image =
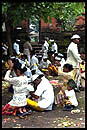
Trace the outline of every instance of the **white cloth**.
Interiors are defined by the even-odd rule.
[[[54,41],[54,44],[52,46],[52,51],[55,51],[55,53],[58,53],[58,47],[56,43]]]
[[[61,66],[62,69],[65,63],[65,59],[63,57],[60,62]]]
[[[39,65],[39,67],[44,68],[48,68],[49,64],[51,64],[51,63],[48,59],[46,62],[42,59]]]
[[[73,104],[71,105],[78,106],[78,101],[77,101],[75,93],[73,89],[69,91],[67,90],[65,90],[65,92],[66,96],[70,99],[68,100]]]
[[[39,68],[37,67],[38,63],[38,60],[35,56],[34,54],[31,59],[30,66],[30,68],[31,70]]]
[[[48,42],[45,40],[45,42],[42,47],[42,50],[43,56],[47,56],[49,54],[47,54],[49,46]]]
[[[13,45],[13,48],[19,56],[20,53],[19,48],[19,44],[17,44],[16,41]]]
[[[37,90],[35,91],[35,95],[39,96],[38,103],[38,104],[40,108],[44,108],[46,110],[52,110],[52,108],[54,101],[54,95],[53,86],[49,83],[48,79],[47,79],[44,77],[42,77],[42,81],[40,83],[37,87]]]
[[[29,69],[26,65],[26,61],[19,59],[18,59],[20,63],[25,65],[27,69],[28,70],[24,72],[24,75],[28,77],[29,82],[31,82],[32,73],[31,72],[30,67]]]
[[[10,106],[15,106],[19,107],[27,105],[27,102],[26,97],[28,89],[27,90],[28,84],[28,80],[26,76],[22,76],[10,78],[9,76],[11,72],[11,70],[8,70],[6,73],[5,77],[4,78],[4,79],[12,84],[13,84],[14,94],[13,93],[13,98],[8,104],[12,105]]]
[[[73,68],[79,68],[79,63],[83,62],[82,61],[80,57],[80,53],[79,55],[78,50],[77,44],[76,44],[73,42],[72,41],[67,50],[67,56],[66,63],[74,65],[73,66]]]

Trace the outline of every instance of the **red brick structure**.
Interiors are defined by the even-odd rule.
[[[74,31],[80,30],[84,30],[85,28],[85,15],[81,16],[78,16],[76,19],[76,21],[74,27],[73,26]]]
[[[53,31],[56,30],[60,32],[61,32],[62,29],[61,28],[60,22],[59,24],[56,19],[53,17],[52,18],[52,23],[50,25],[49,19],[49,15],[48,17],[48,22],[46,24],[42,18],[41,21],[41,32],[47,30],[45,29],[49,29]]]

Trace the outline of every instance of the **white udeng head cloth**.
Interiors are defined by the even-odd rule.
[[[40,75],[34,74],[31,79],[32,82],[37,79],[37,77]]]
[[[80,39],[80,36],[76,34],[72,36],[71,39]]]

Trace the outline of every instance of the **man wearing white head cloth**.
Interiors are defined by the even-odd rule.
[[[50,40],[52,44],[52,51],[55,51],[53,52],[58,53],[58,47],[56,43],[55,44],[54,40]]]
[[[76,34],[72,36],[71,39],[72,41],[68,47],[67,52],[67,56],[66,63],[73,65],[73,68],[77,70],[77,77],[80,75],[80,71],[79,68],[80,70],[79,65],[81,62],[82,64],[82,60],[78,51],[78,45],[80,41],[80,36]],[[76,80],[78,88],[80,85],[80,76],[77,81],[77,78],[74,80]]]
[[[80,40],[80,36],[76,34],[72,36],[71,39],[72,41],[68,47],[67,52],[67,56],[66,63],[72,64],[73,66],[73,68],[79,68],[79,63],[83,62],[82,61],[80,57],[80,54],[78,52],[78,45]]]
[[[33,99],[33,101],[29,99],[27,99],[27,101],[28,105],[32,107],[37,110],[41,111],[48,110],[52,110],[53,105],[54,101],[54,94],[53,87],[50,83],[48,79],[44,78],[46,77],[42,75],[38,75],[36,74],[32,76],[32,81],[34,85],[33,84],[34,88],[35,91],[34,92],[30,92],[31,95]]]

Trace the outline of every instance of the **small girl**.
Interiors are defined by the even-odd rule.
[[[67,83],[67,90],[63,90],[62,86],[59,86],[61,91],[56,95],[55,100],[55,104],[63,104],[64,108],[64,110],[66,110],[70,111],[76,107],[78,106],[78,101],[77,101],[74,89],[76,86],[76,85],[73,79],[69,79]]]
[[[25,112],[26,112],[25,106],[27,105],[26,95],[27,91],[28,80],[26,76],[24,74],[25,70],[26,72],[26,67],[23,65],[25,64],[17,63],[15,64],[14,65],[14,70],[17,76],[18,77],[9,77],[11,72],[11,70],[8,70],[6,73],[4,80],[5,80],[11,83],[12,85],[13,83],[14,95],[13,93],[13,98],[7,105],[8,107],[9,105],[10,110],[12,107],[13,111],[15,108],[17,111],[18,113],[19,111],[19,115],[21,115]],[[4,108],[6,108],[6,106],[2,109],[2,114],[4,114],[5,110],[8,111]]]

